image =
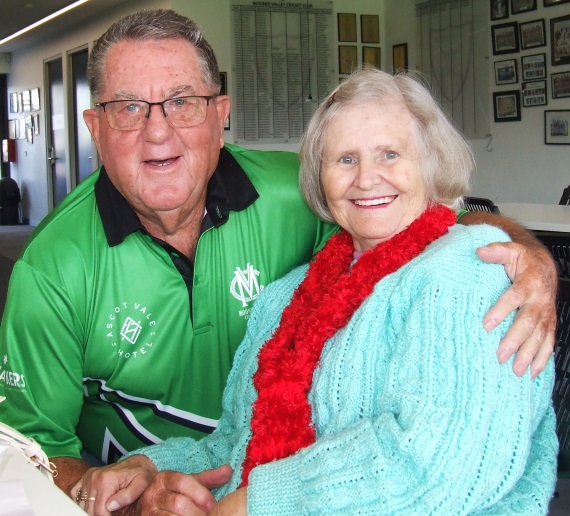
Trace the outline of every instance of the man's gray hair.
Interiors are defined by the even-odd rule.
[[[471,149],[463,137],[446,116],[427,88],[409,72],[392,75],[374,68],[366,68],[356,72],[333,90],[317,109],[310,122],[301,142],[300,158],[301,162],[300,187],[303,195],[310,208],[323,220],[334,222],[326,201],[320,176],[327,128],[333,120],[342,115],[344,106],[377,104],[381,107],[383,103],[401,103],[406,106],[416,123],[411,128],[420,162],[420,170],[429,204],[442,204],[456,210],[461,206],[462,197],[468,193],[471,174],[476,166]]]
[[[196,49],[204,82],[213,94],[218,94],[221,87],[218,64],[213,50],[204,37],[202,31],[198,25],[190,19],[171,10],[156,9],[154,10],[141,10],[126,16],[114,23],[96,42],[90,54],[87,69],[87,77],[92,97],[95,102],[102,101],[101,96],[105,88],[104,80],[105,74],[106,57],[113,46],[122,41],[131,40],[146,41],[144,40],[182,39],[187,41]]]

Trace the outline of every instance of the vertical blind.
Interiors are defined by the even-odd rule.
[[[418,67],[429,83],[434,94],[444,109],[467,138],[483,138],[489,133],[490,113],[488,49],[489,41],[488,18],[488,2],[480,0],[416,0],[416,12],[419,47]]]

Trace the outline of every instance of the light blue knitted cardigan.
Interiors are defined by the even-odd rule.
[[[538,379],[514,376],[511,362],[500,366],[495,355],[498,344],[512,318],[488,334],[481,325],[485,314],[510,283],[501,265],[485,264],[476,257],[475,249],[490,242],[508,240],[503,231],[487,226],[453,226],[449,233],[432,244],[423,254],[377,284],[373,293],[354,314],[348,325],[327,342],[309,394],[318,441],[291,457],[253,468],[248,489],[248,513],[253,515],[342,514],[545,514],[555,486],[557,443],[551,397],[554,376],[552,360]],[[239,487],[245,450],[250,434],[251,403],[257,398],[251,379],[257,367],[257,351],[279,323],[281,313],[307,270],[304,265],[267,287],[254,306],[243,343],[236,354],[223,399],[223,414],[215,433],[199,441],[177,437],[133,453],[145,453],[161,470],[170,469],[191,473],[229,463],[235,470],[230,482],[215,492],[217,499]]]

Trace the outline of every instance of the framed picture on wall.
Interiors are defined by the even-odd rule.
[[[545,23],[544,18],[519,24],[520,32],[521,49],[526,49],[544,46],[546,45],[545,28]]]
[[[338,42],[357,42],[357,36],[356,13],[338,13],[337,19],[338,21]]]
[[[570,0],[543,0],[543,3],[544,7],[549,7],[570,2]]]
[[[490,4],[491,20],[493,21],[508,18],[509,15],[508,0],[490,0]]]
[[[31,90],[30,89],[31,101],[31,107],[32,111],[39,111],[40,109],[40,99],[39,88],[35,88]]]
[[[494,63],[495,73],[495,81],[496,85],[500,85],[518,83],[517,63],[516,59],[507,59],[509,60],[498,61]]]
[[[522,64],[522,79],[524,81],[537,79],[546,78],[546,54],[542,53],[543,54],[538,54],[526,56],[522,56],[521,60]]]
[[[542,106],[547,104],[547,95],[546,82],[544,79],[543,81],[525,82],[522,83],[522,101],[523,107],[527,107]]]
[[[407,43],[393,45],[393,72],[404,71],[408,69],[408,58]]]
[[[525,12],[532,11],[537,9],[537,0],[511,0],[511,14],[517,14]]]
[[[358,67],[357,54],[357,47],[355,46],[339,45],[339,74],[349,74],[353,72]]]
[[[13,140],[18,138],[17,137],[17,124],[16,120],[9,120],[8,123],[8,138]]]
[[[559,73],[551,74],[552,88],[552,98],[561,98],[570,97],[570,71],[568,72],[563,72]]]
[[[492,36],[492,42],[493,54],[496,55],[519,52],[518,23],[516,22],[509,22],[511,23],[500,24],[491,26]]]
[[[363,66],[371,66],[380,69],[381,65],[381,48],[377,47],[363,46],[362,49],[362,62]]]
[[[227,72],[219,72],[220,76],[220,80],[221,86],[220,91],[220,95],[227,95],[228,93],[227,82]],[[228,113],[228,116],[225,121],[224,125],[224,129],[227,130],[231,129],[230,128],[230,116]]]
[[[520,90],[511,90],[509,91],[497,92],[493,93],[493,98],[494,116],[495,122],[502,122],[521,121]]]
[[[31,95],[29,90],[24,90],[22,93],[22,108],[23,112],[30,112],[31,110]]]
[[[545,144],[550,145],[570,145],[570,135],[569,131],[570,115],[570,110],[545,110]]]
[[[550,24],[551,59],[551,65],[555,66],[559,65],[570,64],[570,15],[551,19]]]
[[[371,43],[380,44],[379,25],[379,15],[361,15],[361,39],[362,43]]]
[[[18,103],[18,94],[16,93],[11,93],[9,97],[9,109],[11,113],[17,113],[19,108]]]

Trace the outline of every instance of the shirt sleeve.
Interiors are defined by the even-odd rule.
[[[79,458],[82,445],[75,432],[83,403],[82,373],[83,369],[83,349],[81,343],[81,327],[72,305],[62,287],[23,261],[18,261],[14,267],[9,286],[8,299],[0,330],[0,355],[3,359],[0,368],[4,381],[0,381],[0,393],[7,398],[0,405],[0,420],[37,441],[49,457],[67,456]]]

